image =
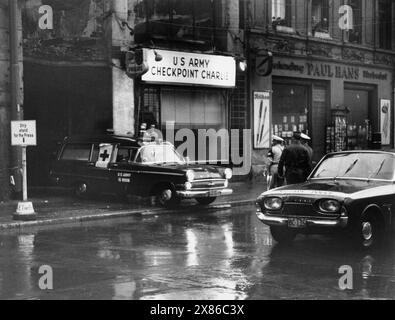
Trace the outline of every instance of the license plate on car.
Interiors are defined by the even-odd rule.
[[[288,221],[288,227],[293,228],[305,228],[306,226],[306,222],[307,222],[305,218],[289,218]]]

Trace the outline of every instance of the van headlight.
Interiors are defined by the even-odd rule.
[[[324,212],[329,213],[334,213],[338,212],[341,208],[341,206],[340,202],[336,200],[326,199],[325,200],[321,200],[319,203],[319,209]]]
[[[195,174],[193,170],[187,170],[186,175],[187,181],[189,182],[193,182],[195,178]]]
[[[277,197],[270,197],[264,199],[264,207],[268,210],[275,210],[273,211],[279,210],[281,209],[283,205],[283,201],[281,198]]]
[[[232,169],[228,168],[226,170],[225,168],[224,175],[227,180],[229,180],[233,177],[233,173]]]

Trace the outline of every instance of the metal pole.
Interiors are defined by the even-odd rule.
[[[23,180],[23,200],[24,202],[27,201],[28,197],[27,190],[27,163],[26,154],[27,148],[28,147],[24,146],[22,148],[22,162]]]
[[[21,120],[23,119],[21,107],[21,95],[19,92],[21,88],[20,70],[19,63],[19,55],[18,18],[18,0],[8,0],[9,8],[9,22],[10,44],[10,61],[11,65],[10,72],[10,82],[11,104],[11,120]],[[12,166],[16,168],[21,168],[21,147],[14,147],[11,152],[12,156]],[[20,187],[20,175],[15,174],[15,180],[19,182]],[[18,182],[16,184],[18,187]]]

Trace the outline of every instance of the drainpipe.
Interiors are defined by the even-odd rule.
[[[19,59],[20,55],[19,48],[18,13],[19,12],[18,5],[18,0],[9,0],[9,23],[10,45],[10,77],[11,111],[11,120],[22,120],[23,118],[21,107],[21,92],[20,94],[21,87],[20,70]],[[11,167],[14,168],[12,172],[14,179],[16,192],[21,192],[22,178],[21,172],[22,164],[22,152],[21,147],[11,147]]]

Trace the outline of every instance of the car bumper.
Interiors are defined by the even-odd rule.
[[[343,228],[347,227],[348,223],[348,217],[341,217],[337,219],[325,219],[313,218],[309,217],[311,218],[306,218],[306,227],[329,228]],[[263,223],[269,226],[279,226],[288,227],[288,223],[289,219],[288,217],[277,217],[270,215],[265,214],[259,211],[258,210],[257,215],[258,219]]]
[[[192,190],[184,191],[177,191],[177,193],[178,197],[186,199],[191,198],[199,198],[218,197],[223,196],[230,195],[233,193],[233,189],[222,189],[218,190],[210,190],[196,191]]]

